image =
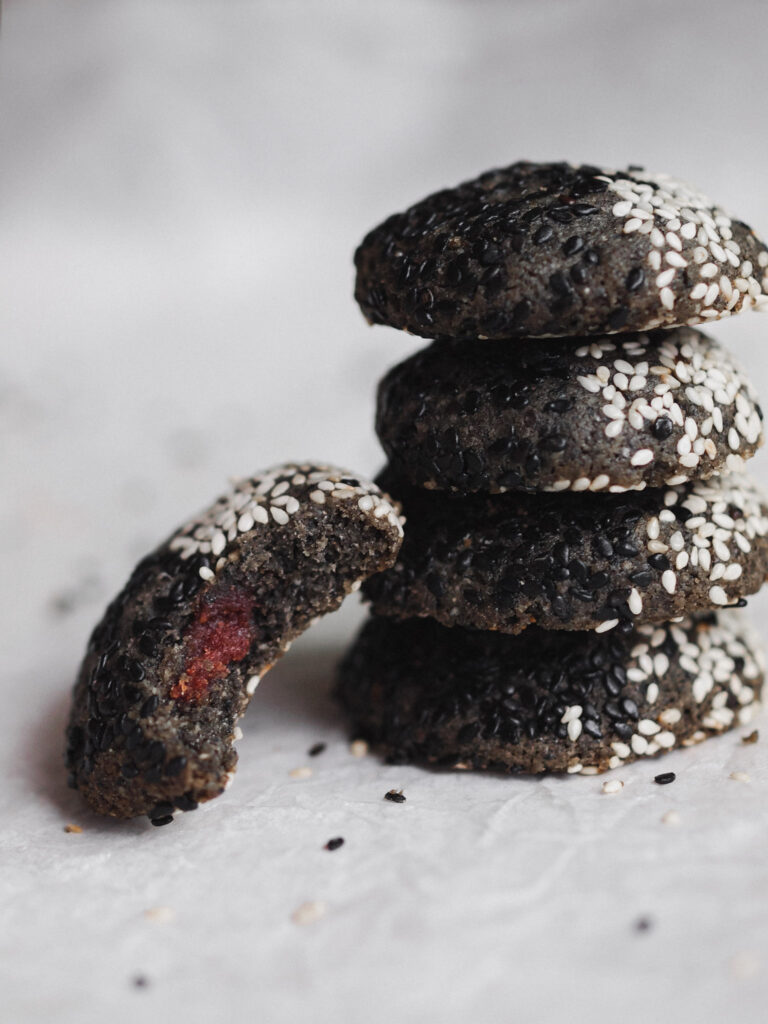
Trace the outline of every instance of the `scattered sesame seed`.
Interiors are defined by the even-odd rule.
[[[144,917],[149,921],[159,924],[164,924],[169,923],[175,919],[176,913],[172,908],[165,906],[158,906],[147,909],[144,913]]]
[[[322,918],[327,913],[327,904],[322,901],[309,901],[302,904],[292,913],[291,918],[294,923],[301,926],[305,926],[314,923]]]
[[[661,818],[661,823],[671,826],[677,826],[682,822],[679,813],[675,810],[669,810]]]
[[[82,827],[75,824],[70,823],[64,826],[64,832],[72,834],[81,834],[83,831]]]
[[[734,771],[730,773],[729,778],[734,781],[748,783],[751,781],[749,774],[743,771]]]
[[[297,780],[303,780],[311,777],[313,773],[311,767],[303,766],[294,769],[289,772],[290,777]]]
[[[391,802],[398,803],[404,803],[406,800],[406,798],[402,791],[390,790],[385,794],[384,799]]]
[[[350,745],[349,749],[352,756],[359,758],[365,757],[369,751],[369,745],[365,740],[359,739],[355,739]]]
[[[610,779],[602,783],[602,793],[607,794],[614,794],[620,792],[624,787],[624,782],[618,779]]]
[[[658,774],[654,778],[654,782],[659,785],[666,785],[675,781],[677,775],[673,772],[666,772]]]
[[[332,852],[340,848],[344,844],[345,840],[341,837],[331,838],[325,845],[324,848],[325,849]]]

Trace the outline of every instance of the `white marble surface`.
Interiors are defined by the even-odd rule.
[[[371,427],[374,381],[415,342],[388,330],[368,331],[351,300],[351,251],[365,230],[387,213],[443,184],[520,157],[644,163],[691,179],[750,221],[768,231],[765,115],[767,6],[760,0],[490,2],[230,0],[11,0],[5,5],[0,70],[0,468],[2,675],[0,830],[0,1017],[9,1023],[105,1021],[422,1022],[593,1020],[763,1021],[768,990],[768,734],[752,747],[733,735],[665,759],[679,779],[669,788],[652,784],[656,763],[623,768],[624,791],[608,798],[594,777],[529,781],[394,768],[350,756],[342,723],[327,695],[335,659],[361,616],[352,606],[310,633],[265,681],[246,719],[237,782],[223,798],[164,829],[97,820],[65,786],[59,753],[68,692],[88,631],[139,555],[220,489],[226,478],[290,458],[327,458],[369,472],[381,462]],[[759,390],[768,395],[768,319],[750,315],[712,328],[749,366]],[[301,927],[290,916],[305,901],[324,901],[325,916]],[[391,787],[405,788],[405,805],[382,801]],[[766,603],[756,599],[752,610],[765,631]],[[333,854],[321,847],[337,834],[347,842]],[[306,749],[322,739],[328,750],[310,761]],[[295,780],[288,772],[309,763],[313,777]],[[660,823],[669,810],[680,812],[677,827]],[[749,784],[728,778],[734,769],[749,772]]]

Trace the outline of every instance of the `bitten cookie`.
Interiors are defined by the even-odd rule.
[[[761,693],[765,660],[742,616],[727,612],[659,626],[641,626],[627,634],[548,633],[534,628],[521,637],[445,628],[432,621],[415,620],[399,623],[373,617],[366,623],[342,665],[337,693],[348,715],[354,735],[366,739],[392,761],[529,773],[560,772],[595,774],[633,760],[690,745],[751,720]]]
[[[768,249],[747,225],[730,217],[700,192],[669,176],[650,174],[637,167],[624,172],[560,163],[519,162],[433,194],[370,231],[356,252],[356,299],[368,320],[432,338],[465,340],[598,334],[697,324],[765,305],[768,291]]]
[[[637,622],[655,622],[734,603],[758,590],[768,574],[768,500],[747,474],[736,474],[659,490],[633,491],[623,495],[595,494],[464,496],[415,489],[384,473],[378,482],[403,502],[406,524],[405,540],[394,567],[366,582],[364,590],[376,613],[397,618],[430,617],[446,625],[518,633],[534,623],[547,629],[604,630]]]
[[[315,617],[336,609],[346,594],[358,588],[363,578],[392,564],[401,543],[402,527],[396,509],[375,485],[333,467],[289,464],[237,483],[232,491],[175,533],[139,564],[94,631],[75,687],[67,738],[70,780],[96,811],[123,818],[147,813],[158,825],[170,821],[174,810],[190,810],[223,792],[238,760],[233,745],[235,726],[262,676]]]
[[[415,486],[466,492],[623,490],[676,484],[724,470],[738,470],[762,443],[762,414],[750,384],[729,354],[716,342],[690,327],[599,338],[580,344],[572,338],[519,347],[496,341],[469,348],[462,342],[437,342],[391,369],[379,385],[376,430],[393,467]]]

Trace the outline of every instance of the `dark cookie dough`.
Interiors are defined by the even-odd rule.
[[[223,792],[238,760],[233,746],[235,726],[262,676],[315,617],[333,610],[365,577],[392,564],[401,542],[402,528],[395,508],[376,487],[336,468],[310,465],[286,465],[242,481],[201,515],[178,531],[139,564],[94,631],[75,687],[67,739],[70,780],[96,811],[123,818],[143,814],[162,824],[177,810],[190,810]]]
[[[768,574],[768,500],[745,473],[670,487],[622,494],[459,495],[408,488],[386,471],[378,482],[403,502],[406,519],[405,540],[394,568],[370,579],[363,588],[376,613],[399,618],[432,617],[445,625],[517,633],[534,624],[550,629],[606,631],[615,627],[629,629],[632,622],[656,622],[733,603],[758,590]]]
[[[703,194],[668,176],[645,173],[642,169],[619,172],[562,163],[541,164],[520,162],[431,195],[404,212],[393,215],[369,233],[356,252],[356,298],[368,320],[433,338],[481,339],[602,334],[701,323],[765,304],[768,291],[768,249],[747,225],[726,215]]]
[[[762,414],[746,377],[720,345],[690,327],[642,334],[548,341],[525,347],[495,341],[469,348],[462,342],[437,342],[391,369],[379,385],[376,430],[393,467],[415,486],[473,492],[643,489],[705,478],[720,470],[739,470],[762,442]]]
[[[366,623],[341,667],[338,695],[350,719],[353,735],[364,738],[392,761],[529,773],[558,772],[595,774],[636,759],[694,743],[734,727],[749,724],[759,699],[765,661],[740,613],[726,612],[659,626],[639,626],[628,634],[550,633],[533,628],[522,637],[446,628],[426,619],[397,623],[373,617]]]

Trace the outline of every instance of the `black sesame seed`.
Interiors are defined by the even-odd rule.
[[[655,783],[662,785],[666,785],[674,782],[676,778],[676,774],[673,772],[667,772],[656,775],[654,779]]]
[[[628,291],[635,291],[642,287],[645,281],[645,273],[642,267],[634,267],[629,272],[626,279],[625,284]]]
[[[176,808],[184,812],[190,812],[198,808],[198,803],[190,794],[186,793],[181,796],[177,797],[174,800]]]
[[[666,555],[662,553],[657,553],[649,556],[647,560],[648,564],[654,569],[658,571],[664,571],[670,567],[670,562]]]
[[[140,710],[140,717],[145,718],[153,715],[159,706],[159,697],[156,695],[152,695],[145,701]]]
[[[648,587],[653,581],[653,576],[649,570],[644,569],[636,572],[630,575],[630,580],[639,587]]]
[[[639,554],[639,549],[638,545],[631,541],[627,540],[623,540],[615,545],[615,549],[616,553],[624,557],[633,557]]]
[[[630,698],[625,698],[620,701],[620,706],[627,717],[635,720],[639,718],[639,710],[635,701]]]
[[[608,324],[611,330],[618,330],[625,326],[629,317],[629,309],[625,306],[620,306],[611,312],[608,318]]]
[[[569,256],[574,255],[580,251],[584,246],[584,240],[581,236],[575,235],[566,240],[562,247],[564,255]]]
[[[344,843],[344,839],[341,837],[337,837],[331,839],[326,843],[324,848],[330,851],[334,851],[341,847]]]
[[[396,803],[404,803],[406,799],[405,795],[401,792],[393,790],[389,790],[385,795],[384,799]]]
[[[171,777],[179,775],[185,767],[188,759],[184,756],[177,756],[170,760],[165,767],[165,774]]]
[[[327,746],[326,742],[317,742],[309,748],[308,752],[308,756],[315,757],[319,755],[325,751]]]
[[[570,286],[568,280],[562,272],[556,272],[549,276],[549,283],[550,287],[554,293],[561,296],[570,295]]]
[[[157,818],[150,818],[152,826],[161,827],[169,824],[174,821],[173,815],[167,815]]]
[[[550,240],[553,236],[554,232],[551,225],[542,225],[533,235],[533,241],[537,244],[542,244]]]
[[[673,430],[673,424],[671,419],[665,416],[661,416],[655,420],[652,427],[652,431],[655,437],[662,440],[670,436]]]

